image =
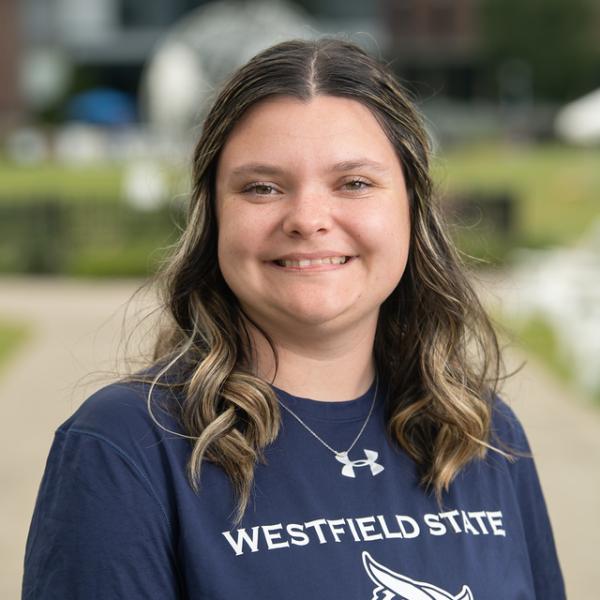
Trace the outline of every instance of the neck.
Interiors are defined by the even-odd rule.
[[[251,333],[256,351],[257,371],[260,377],[291,394],[316,400],[339,401],[354,399],[367,391],[375,376],[373,350],[375,327],[370,327],[359,331],[347,332],[334,336],[318,336],[308,344],[306,339],[270,334],[277,353],[278,362],[276,371],[273,352],[263,336],[251,327]]]

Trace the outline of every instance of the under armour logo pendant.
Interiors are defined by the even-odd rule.
[[[368,466],[370,467],[371,473],[374,476],[380,473],[384,470],[384,467],[376,462],[378,456],[378,452],[364,449],[364,453],[367,459],[361,459],[352,461],[346,452],[340,452],[336,454],[336,459],[344,465],[341,472],[343,476],[354,478],[356,477],[355,468]]]

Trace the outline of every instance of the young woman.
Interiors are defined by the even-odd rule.
[[[208,115],[194,157],[194,185],[187,228],[160,282],[164,282],[166,327],[157,337],[155,361],[144,373],[109,386],[92,396],[57,432],[39,494],[26,551],[24,598],[289,599],[326,598],[436,600],[562,600],[564,589],[542,493],[522,428],[508,407],[496,395],[499,355],[494,333],[460,266],[458,258],[440,223],[428,171],[428,143],[420,118],[391,73],[353,44],[327,39],[315,42],[291,41],[269,48],[240,69],[223,89]]]

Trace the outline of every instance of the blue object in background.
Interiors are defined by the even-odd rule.
[[[67,119],[100,125],[113,126],[126,125],[135,122],[137,118],[135,102],[131,96],[119,90],[108,88],[95,88],[75,95],[67,104]]]

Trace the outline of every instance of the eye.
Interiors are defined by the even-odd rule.
[[[352,191],[362,191],[370,187],[373,187],[371,183],[363,179],[359,178],[354,178],[350,180],[345,182],[344,182],[342,186],[345,190]]]
[[[265,183],[255,182],[245,187],[242,191],[242,193],[253,194],[264,196],[268,196],[277,193],[277,189],[273,186],[269,184]]]

